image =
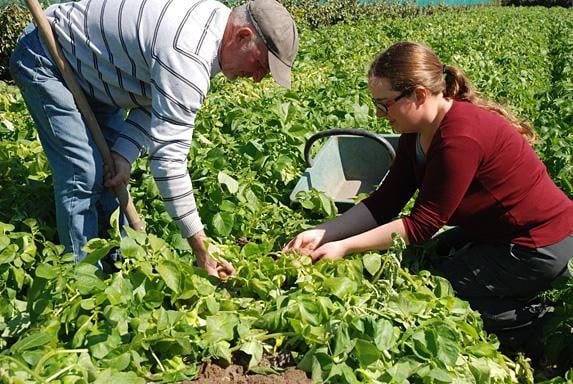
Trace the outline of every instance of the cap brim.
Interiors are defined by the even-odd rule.
[[[292,88],[291,87],[291,68],[286,65],[273,54],[269,51],[268,56],[269,66],[270,72],[274,80],[280,85],[288,89]]]

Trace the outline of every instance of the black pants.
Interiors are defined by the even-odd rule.
[[[552,280],[561,275],[568,275],[567,263],[573,256],[573,234],[558,243],[543,248],[533,249],[511,244],[496,244],[471,241],[461,228],[453,228],[437,236],[437,253],[448,257],[438,266],[438,270],[452,285],[458,297],[468,301],[472,307],[482,315],[485,329],[492,332],[526,327],[545,315],[547,308],[534,299],[540,292],[550,287]]]

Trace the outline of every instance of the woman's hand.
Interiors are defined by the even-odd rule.
[[[333,241],[322,244],[325,233],[325,229],[315,229],[305,231],[299,234],[293,239],[283,248],[283,252],[290,251],[297,251],[311,257],[313,262],[316,262],[322,259],[330,259],[334,260],[342,258],[346,255],[347,250],[344,241]]]
[[[111,169],[106,165],[104,169],[104,185],[109,188],[113,188],[124,185],[128,185],[130,177],[131,169],[131,164],[122,156],[117,153],[112,151],[111,153],[114,163],[114,168],[116,169]]]
[[[313,251],[318,247],[319,247],[324,237],[325,231],[324,229],[312,229],[303,232],[294,237],[294,238],[282,248],[283,252],[292,251],[299,251],[305,254],[309,254]]]
[[[312,259],[313,263],[323,259],[337,260],[343,258],[347,253],[347,249],[344,240],[339,241],[334,241],[326,243],[322,245],[313,251],[310,255]]]

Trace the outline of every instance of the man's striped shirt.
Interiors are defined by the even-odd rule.
[[[83,88],[91,97],[105,103],[130,110],[118,140],[111,148],[132,162],[145,151],[149,153],[150,168],[163,198],[168,212],[177,223],[184,237],[189,237],[203,228],[197,209],[187,164],[196,115],[208,92],[211,77],[220,71],[218,57],[219,47],[230,12],[229,8],[213,0],[84,0],[76,2],[54,4],[46,10],[66,59],[74,69]]]

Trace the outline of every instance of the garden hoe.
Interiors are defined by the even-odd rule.
[[[107,169],[115,170],[113,159],[106,141],[99,125],[83,91],[74,73],[65,59],[57,42],[53,33],[51,25],[45,15],[41,6],[37,0],[26,0],[27,6],[31,13],[42,38],[62,75],[67,86],[73,96],[79,110],[83,117],[102,156],[105,165]],[[125,214],[131,227],[138,231],[144,231],[144,224],[141,220],[133,204],[126,185],[115,187],[114,192],[118,198],[121,208]]]

